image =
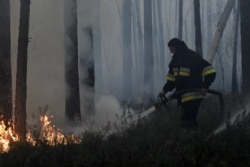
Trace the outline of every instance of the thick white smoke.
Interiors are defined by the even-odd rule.
[[[121,96],[122,82],[122,47],[121,43],[122,39],[121,34],[122,23],[121,16],[122,4],[123,0],[78,0],[78,24],[79,58],[88,61],[94,60],[96,80],[95,93],[92,88],[87,88],[81,85],[82,115],[85,111],[86,100],[91,99],[96,100],[96,122],[101,123],[105,123],[107,118],[114,119],[115,113],[120,113],[119,104],[117,100]],[[30,38],[28,58],[27,93],[27,111],[28,121],[31,121],[33,112],[37,116],[40,114],[38,108],[48,105],[49,112],[53,113],[55,124],[63,128],[65,111],[64,112],[65,95],[64,72],[64,27],[63,0],[37,0],[31,2],[30,25]],[[206,54],[211,42],[209,35],[213,34],[221,11],[216,8],[218,1],[206,1],[201,3],[203,39],[204,54]],[[170,38],[175,37],[177,33],[176,24],[178,19],[177,8],[177,1],[167,0],[162,0],[162,17],[163,21],[158,22],[163,24],[163,34],[155,34],[164,36],[165,44]],[[12,54],[13,74],[13,90],[15,90],[15,73],[19,20],[19,1],[11,0],[11,19]],[[193,5],[193,0],[188,0],[184,2],[184,17],[183,38],[190,48],[194,50]],[[223,64],[231,64],[231,62],[225,62],[226,60],[230,61],[230,44],[227,42],[231,33],[230,27],[233,23],[232,17],[225,30],[222,41],[223,45],[219,55],[227,55],[227,60],[221,56]],[[140,91],[143,90],[143,77],[133,72],[134,80],[140,84],[134,84],[133,92],[141,96]],[[214,87],[222,88],[224,84],[230,83],[231,75],[225,68],[223,76],[228,82],[223,83],[216,81]],[[166,62],[166,66],[161,69],[167,74],[167,66],[170,59],[170,55],[167,46],[164,46]],[[80,66],[80,80],[86,78],[86,66]],[[210,29],[207,18],[209,17],[207,10],[209,6],[214,6],[210,12],[212,20]],[[136,46],[133,46],[133,62],[140,56],[136,50]],[[156,72],[155,81],[163,83],[165,76],[160,76]],[[138,63],[128,64],[133,70],[144,63]],[[159,83],[154,90],[156,94],[161,88]],[[226,2],[220,0],[220,6],[223,8]],[[140,8],[140,18],[142,18],[143,10],[144,9]],[[136,22],[133,22],[133,28],[137,29]],[[142,0],[137,4],[144,4]],[[230,86],[224,86],[225,90]],[[88,28],[93,32],[86,31]],[[132,4],[136,4],[134,0]],[[92,40],[90,37],[92,32]],[[223,77],[217,77],[218,79]]]

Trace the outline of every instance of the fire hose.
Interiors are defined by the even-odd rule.
[[[146,116],[147,116],[152,113],[156,110],[160,108],[161,106],[165,105],[170,101],[174,99],[176,99],[180,96],[185,93],[192,92],[201,92],[201,89],[197,88],[192,88],[194,89],[190,89],[180,90],[175,92],[171,95],[167,97],[165,95],[163,96],[159,96],[158,101],[155,105],[145,111],[140,114],[141,119],[142,118]],[[218,96],[220,105],[220,112],[219,114],[221,119],[223,118],[224,114],[224,102],[222,94],[219,92],[214,90],[208,89],[206,93],[207,93]]]

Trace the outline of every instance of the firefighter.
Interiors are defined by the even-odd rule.
[[[172,59],[169,65],[169,70],[166,79],[166,83],[163,87],[162,91],[160,92],[159,96],[163,96],[167,93],[175,89],[176,92],[183,90],[191,89],[200,90],[196,92],[189,92],[181,94],[177,99],[178,103],[181,107],[181,127],[187,129],[193,129],[197,128],[197,116],[200,105],[206,93],[210,86],[214,81],[216,76],[216,72],[214,68],[210,63],[205,60],[196,52],[188,48],[184,41],[177,38],[174,38],[169,41],[168,46],[171,53],[173,54]]]

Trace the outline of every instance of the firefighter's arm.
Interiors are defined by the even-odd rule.
[[[208,89],[213,82],[214,82],[216,75],[216,73],[215,68],[210,64],[206,64],[208,65],[204,67],[203,70],[202,74],[204,79],[203,82],[203,87],[204,89]]]
[[[160,96],[164,96],[168,91],[172,91],[175,87],[175,77],[172,69],[170,67],[170,69],[167,75],[166,79],[166,83],[163,88],[159,95]]]

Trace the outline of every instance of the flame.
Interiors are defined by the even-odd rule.
[[[12,126],[10,126],[7,128],[3,120],[1,121],[0,122],[0,153],[3,152],[8,152],[10,149],[10,144],[11,142],[15,142],[19,141],[19,138],[17,134],[12,130]],[[10,125],[10,122],[9,123]]]
[[[32,145],[36,145],[38,140],[44,142],[49,145],[54,146],[58,144],[62,144],[66,145],[70,143],[78,144],[81,143],[81,139],[80,139],[73,135],[67,135],[67,136],[63,134],[62,130],[59,129],[54,126],[56,125],[52,125],[52,122],[49,117],[48,113],[44,113],[46,114],[40,116],[40,128],[33,128],[33,134],[29,128],[26,138],[27,142],[31,143]],[[50,115],[51,118],[54,118],[52,117],[54,116]]]
[[[26,141],[34,146],[39,145],[39,141],[40,143],[42,142],[51,146],[56,146],[54,145],[61,144],[66,145],[71,143],[74,144],[79,144],[82,142],[81,139],[72,134],[66,135],[63,134],[62,130],[59,129],[54,126],[56,125],[52,125],[52,121],[49,119],[53,117],[51,116],[49,117],[48,113],[44,113],[46,114],[40,116],[40,121],[39,128],[36,127],[38,126],[33,126],[33,128],[28,129],[28,131],[26,135]],[[10,150],[10,144],[13,142],[18,142],[19,138],[17,134],[13,129],[12,127],[14,127],[10,122],[9,125],[10,125],[7,129],[7,127],[4,122],[5,121],[0,121],[0,153],[7,152]]]

